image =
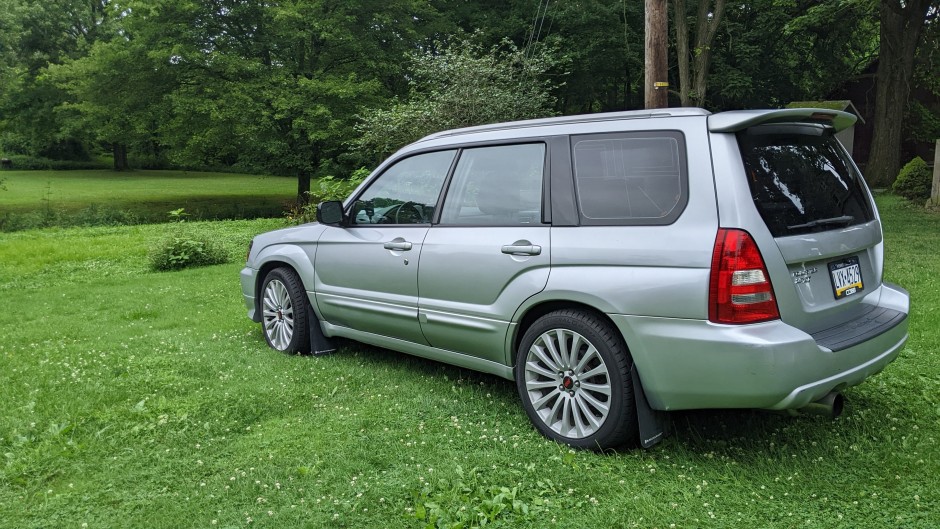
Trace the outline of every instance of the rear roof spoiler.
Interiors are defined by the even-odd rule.
[[[737,132],[753,126],[770,123],[815,123],[831,126],[838,132],[853,125],[858,118],[853,114],[835,110],[816,108],[787,108],[789,109],[766,110],[746,110],[722,112],[708,116],[708,127],[710,132]]]

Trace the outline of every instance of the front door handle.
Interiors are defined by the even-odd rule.
[[[399,251],[408,251],[412,249],[412,243],[405,241],[393,241],[384,243],[384,248],[388,250]]]
[[[528,256],[540,255],[541,251],[541,246],[537,245],[504,245],[501,250],[503,254],[518,255],[530,255]]]

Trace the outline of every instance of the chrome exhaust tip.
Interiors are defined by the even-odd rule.
[[[797,410],[797,412],[814,415],[825,416],[834,419],[842,414],[844,407],[844,396],[839,392],[832,391],[820,399],[805,406]]]

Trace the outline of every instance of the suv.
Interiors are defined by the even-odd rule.
[[[897,357],[907,338],[908,293],[883,281],[883,229],[865,180],[833,134],[855,123],[852,114],[822,109],[788,109],[711,113],[700,109],[665,109],[551,118],[437,132],[402,149],[379,166],[347,200],[320,203],[316,222],[255,237],[240,278],[250,319],[261,324],[269,346],[290,353],[330,351],[331,337],[342,337],[515,380],[527,416],[544,436],[577,447],[607,448],[639,439],[645,447],[661,438],[657,410],[709,408],[820,409],[837,415],[843,402],[839,392],[876,373]]]

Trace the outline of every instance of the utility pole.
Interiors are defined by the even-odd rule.
[[[668,108],[668,82],[667,39],[668,33],[667,0],[645,0],[645,109]]]

